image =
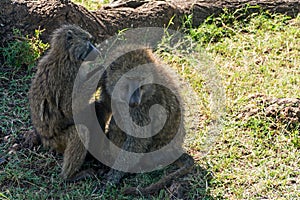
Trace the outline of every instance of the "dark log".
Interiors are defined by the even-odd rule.
[[[47,42],[49,41],[49,37],[52,32],[57,28],[63,24],[76,24],[89,31],[97,38],[100,40],[107,34],[104,29],[98,21],[94,14],[90,12],[83,7],[75,4],[69,1],[45,0],[41,1],[7,0],[1,0],[0,5],[0,40],[2,44],[7,40],[11,39],[13,29],[19,29],[24,35],[29,34],[33,34],[35,29],[46,29],[42,35],[42,39]]]
[[[157,1],[136,0],[122,1],[117,1],[96,11],[91,12],[86,9],[67,0],[44,0],[40,1],[18,0],[0,0],[0,46],[12,37],[12,30],[15,28],[20,30],[24,35],[34,33],[34,29],[46,29],[41,38],[48,43],[50,33],[63,24],[76,24],[92,33],[99,43],[109,36],[114,34],[119,30],[130,27],[140,27],[151,26],[166,27],[170,20],[174,16],[173,22],[170,28],[177,29],[182,23],[181,19],[186,14],[193,14],[193,25],[197,26],[205,20],[208,16],[221,13],[224,8],[235,9],[241,8],[247,4],[252,5],[258,5],[263,9],[273,12],[283,13],[294,17],[300,12],[300,0],[229,0],[225,1],[221,0],[199,0],[193,1],[189,0]]]
[[[124,1],[120,0],[115,4],[109,5],[95,12],[96,16],[101,19],[111,34],[112,33],[123,28],[134,27],[145,27],[150,26],[165,27],[173,16],[177,16],[173,19],[173,23],[170,28],[176,29],[182,25],[182,16],[193,14],[193,25],[197,26],[203,22],[208,16],[221,14],[224,8],[228,8],[230,10],[234,10],[247,6],[245,5],[255,6],[259,6],[260,8],[253,8],[248,11],[249,13],[258,12],[259,9],[268,10],[272,13],[280,13],[295,17],[300,11],[300,0],[230,0],[226,1],[220,0],[199,0],[193,1],[189,0],[185,1],[183,0],[161,1]]]

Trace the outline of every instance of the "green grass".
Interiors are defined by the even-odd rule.
[[[268,103],[261,103],[264,97],[254,99],[248,98],[255,94],[262,94],[268,97],[279,98],[300,98],[300,16],[294,19],[281,15],[262,12],[253,14],[249,17],[242,17],[241,11],[233,13],[226,11],[224,15],[217,17],[211,17],[202,25],[197,28],[190,28],[188,17],[185,24],[187,36],[186,40],[193,42],[189,48],[197,49],[198,55],[204,55],[210,58],[204,62],[203,72],[194,67],[195,59],[180,49],[172,51],[165,51],[168,47],[164,45],[157,51],[165,62],[174,68],[186,80],[190,81],[192,87],[198,95],[199,100],[198,104],[202,121],[196,129],[189,130],[186,145],[188,149],[197,161],[195,169],[191,174],[178,180],[188,188],[186,199],[300,199],[300,146],[299,121],[292,125],[278,117],[273,118],[265,115]],[[164,174],[164,170],[156,172],[127,177],[118,188],[108,188],[103,194],[101,190],[102,184],[101,179],[89,179],[72,184],[63,183],[59,177],[61,167],[62,157],[41,147],[36,147],[32,150],[20,148],[18,145],[24,132],[32,130],[29,116],[27,94],[34,70],[15,71],[13,67],[5,65],[0,71],[0,91],[1,97],[0,114],[0,158],[5,158],[7,162],[0,162],[0,199],[134,199],[131,197],[123,197],[120,191],[128,185],[146,185],[155,181]],[[225,107],[225,111],[222,117],[223,127],[222,131],[207,155],[203,157],[199,153],[204,150],[202,144],[214,113],[210,108],[209,96],[211,92],[208,78],[212,78],[206,70],[215,65],[222,86],[226,97],[226,102],[222,102]],[[135,199],[170,199],[171,193],[170,188],[166,188],[152,197],[136,197]],[[239,117],[249,107],[258,111],[250,117]],[[239,20],[235,20],[236,14],[240,16]]]
[[[72,2],[77,3],[75,4],[81,5],[85,7],[89,10],[96,10],[100,8],[105,4],[108,4],[109,2],[109,0],[72,0]]]
[[[27,36],[22,38],[22,34],[18,29],[14,29],[13,32],[15,40],[11,41],[9,41],[6,45],[6,47],[0,47],[0,53],[1,53],[3,57],[5,62],[4,64],[8,66],[13,66],[15,70],[14,71],[18,70],[24,66],[29,70],[34,66],[36,59],[40,57],[40,56],[49,46],[48,44],[44,44],[40,39],[40,34],[44,31],[42,30],[35,30],[34,36],[30,38]]]

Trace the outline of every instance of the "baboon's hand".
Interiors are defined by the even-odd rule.
[[[107,184],[114,185],[119,184],[125,173],[124,172],[115,170],[116,169],[111,169],[107,175]]]

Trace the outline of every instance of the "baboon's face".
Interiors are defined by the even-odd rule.
[[[72,30],[69,30],[67,33],[67,39],[69,50],[68,48],[69,53],[72,57],[72,54],[76,60],[81,61],[85,61],[83,60],[90,61],[91,61],[95,59],[98,54],[98,50],[91,44],[90,40],[92,39],[90,35],[86,33],[77,33]]]
[[[99,53],[99,51],[91,44],[92,37],[90,34],[79,27],[70,25],[67,25],[55,32],[54,35],[51,45],[53,47],[53,51],[56,51],[61,52],[62,49],[65,49],[68,54],[70,59],[73,61],[91,61],[95,59]]]
[[[154,88],[152,84],[148,84],[152,82],[153,78],[152,74],[142,73],[133,73],[129,72],[129,73],[124,74],[117,80],[115,80],[120,82],[116,83],[118,82],[111,82],[110,81],[111,85],[107,85],[107,89],[110,94],[111,94],[113,99],[119,102],[122,102],[127,104],[131,107],[136,107],[140,105],[141,103],[146,101],[150,98],[154,91]]]

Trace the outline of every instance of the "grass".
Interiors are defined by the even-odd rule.
[[[197,130],[190,130],[186,142],[187,148],[197,161],[196,166],[191,174],[177,181],[186,189],[185,199],[300,199],[300,146],[299,121],[291,127],[288,121],[281,120],[282,116],[270,117],[265,114],[269,104],[264,101],[265,97],[280,98],[299,98],[300,90],[300,15],[295,20],[282,15],[263,12],[254,14],[248,17],[241,17],[236,20],[236,15],[241,16],[241,11],[233,13],[226,11],[224,15],[208,18],[206,22],[197,28],[191,28],[189,22],[191,18],[187,17],[185,24],[187,39],[199,55],[206,55],[211,59],[203,63],[208,68],[215,66],[223,89],[226,97],[224,104],[226,113],[222,116],[223,126],[222,131],[206,156],[200,156],[203,149],[202,143],[214,114],[210,108],[209,96],[211,92],[208,78],[212,78],[207,71],[198,71],[193,65],[195,60],[189,55],[180,50],[172,51],[164,51],[167,47],[162,45],[157,53],[186,80],[190,81],[199,98],[198,105],[201,111],[199,116],[202,121]],[[62,157],[39,146],[33,149],[21,148],[18,144],[22,139],[22,135],[26,132],[32,130],[29,116],[27,94],[34,70],[18,70],[14,73],[14,66],[3,65],[0,71],[0,92],[2,101],[0,107],[0,199],[133,199],[135,198],[122,196],[120,190],[128,185],[148,184],[154,182],[166,172],[164,170],[146,174],[140,174],[126,178],[119,188],[108,188],[103,194],[101,190],[102,184],[101,179],[89,179],[72,184],[62,182],[59,175]],[[146,197],[139,196],[135,199],[170,199],[175,192],[170,188],[166,188],[155,195]],[[249,108],[258,110],[254,115],[247,117],[239,117]],[[258,98],[248,98],[256,94],[263,94]]]
[[[4,58],[5,62],[4,64],[9,66],[13,66],[16,72],[18,70],[23,66],[27,67],[29,70],[34,66],[36,59],[40,57],[40,56],[49,46],[48,44],[44,44],[40,39],[39,37],[43,30],[35,30],[34,36],[30,38],[27,36],[22,38],[22,34],[18,29],[14,29],[13,32],[15,40],[11,41],[7,43],[6,47],[2,47],[1,46],[0,51]]]
[[[221,37],[215,42],[208,42],[205,49],[210,53],[219,69],[226,92],[227,102],[227,114],[224,126],[224,132],[210,153],[205,159],[215,176],[212,182],[212,193],[229,199],[250,199],[254,198],[283,199],[296,199],[300,197],[300,170],[299,145],[294,145],[292,141],[299,136],[299,126],[291,130],[286,130],[286,124],[277,121],[273,122],[262,112],[252,118],[241,120],[236,117],[249,103],[248,96],[259,93],[272,97],[283,98],[281,97],[299,98],[300,68],[299,43],[300,45],[299,17],[293,20],[281,15],[271,15],[266,12],[250,17],[246,25],[241,22],[235,22],[233,27],[229,27],[223,24],[223,29],[235,30],[226,37]],[[208,27],[205,23],[195,32],[204,30],[213,26],[217,27],[218,24],[213,22]],[[276,123],[277,128],[272,130],[271,123]]]
[[[77,3],[75,4],[81,5],[85,7],[89,10],[96,10],[100,8],[104,5],[109,3],[111,1],[107,0],[72,0],[72,2]]]

